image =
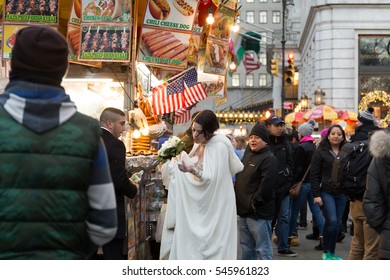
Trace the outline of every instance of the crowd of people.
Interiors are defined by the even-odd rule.
[[[288,134],[283,119],[275,115],[254,125],[249,134],[249,139],[218,134],[219,120],[212,110],[203,110],[194,114],[189,128],[180,136],[186,144],[188,156],[166,162],[163,171],[169,185],[167,207],[162,231],[160,259],[271,260],[274,255],[272,242],[276,243],[278,256],[297,257],[292,247],[299,245],[297,221],[302,210],[308,204],[316,226],[319,243],[314,249],[322,251],[322,260],[340,260],[336,253],[336,244],[342,237],[343,218],[348,211],[355,228],[349,254],[351,260],[367,260],[390,259],[390,130],[379,128],[371,107],[359,113],[355,132],[350,142],[368,140],[371,156],[364,190],[351,197],[337,190],[331,178],[333,164],[348,140],[342,126],[335,124],[321,131],[321,139],[318,143],[313,136],[315,122],[311,120],[298,126],[297,130]],[[103,109],[99,121],[78,112],[74,104],[61,86],[67,67],[68,47],[65,38],[55,30],[40,26],[31,26],[19,31],[12,51],[10,79],[4,93],[0,95],[0,233],[0,259],[96,259],[98,247],[102,248],[103,258],[109,260],[124,259],[126,220],[124,198],[135,198],[139,186],[130,182],[125,165],[126,149],[119,137],[125,129],[126,116],[123,111],[111,107]],[[293,199],[289,192],[292,184],[304,180],[298,197]]]

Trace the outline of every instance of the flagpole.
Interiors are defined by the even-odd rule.
[[[285,35],[285,16],[286,4],[287,0],[283,0],[282,3],[282,38],[281,42],[282,48],[282,81],[281,100],[281,117],[283,120],[285,113],[284,105],[285,95],[285,85],[284,81],[285,61],[285,46],[286,42]]]
[[[285,26],[285,22],[286,6],[289,5],[294,5],[294,1],[292,0],[282,0],[282,38],[281,42],[282,46],[282,83],[281,102],[281,117],[284,118],[285,114],[284,102],[285,100],[285,83],[284,79],[285,65],[285,50],[286,40],[285,31],[286,33]]]

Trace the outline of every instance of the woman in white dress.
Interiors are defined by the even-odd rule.
[[[234,152],[232,144],[225,135],[216,135],[215,131],[219,129],[219,124],[216,115],[211,110],[203,110],[197,115],[192,124],[193,139],[195,144],[189,155],[191,159],[197,157],[196,164],[188,165],[183,162],[172,162],[163,169],[163,176],[169,176],[169,182],[168,203],[161,241],[160,259],[178,259],[182,260],[191,259],[199,260],[208,259],[222,260],[226,259],[237,260],[237,217],[234,191],[231,177],[243,169],[243,165]]]

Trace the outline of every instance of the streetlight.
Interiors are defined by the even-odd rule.
[[[301,98],[301,108],[303,111],[307,110],[309,106],[308,102],[308,98],[306,94],[304,94]]]
[[[285,19],[286,7],[287,5],[291,5],[293,6],[294,4],[293,0],[282,0],[282,38],[281,42],[282,46],[282,70],[284,74],[285,64],[285,46],[286,42],[285,33]],[[284,104],[285,96],[285,91],[284,78],[282,82],[281,102],[281,117],[283,118],[285,114]]]
[[[316,106],[323,104],[323,96],[325,96],[325,92],[318,86],[318,87],[314,92],[314,101],[315,105],[318,105]]]

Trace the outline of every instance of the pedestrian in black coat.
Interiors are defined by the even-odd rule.
[[[115,190],[117,207],[118,225],[118,229],[115,237],[113,240],[102,247],[103,251],[103,258],[107,260],[120,260],[124,259],[124,253],[123,251],[127,225],[125,210],[125,197],[134,198],[137,193],[137,187],[131,183],[125,167],[126,151],[124,143],[118,139],[125,130],[126,118],[125,113],[118,109],[109,107],[109,108],[104,109],[100,117],[100,122],[102,129],[102,137],[107,151],[111,175]]]
[[[373,155],[373,159],[369,167],[367,177],[367,188],[363,200],[363,208],[366,218],[367,223],[380,234],[379,249],[378,251],[379,259],[390,259],[390,132],[388,128],[387,130],[377,131],[371,136],[370,145],[370,151]]]

